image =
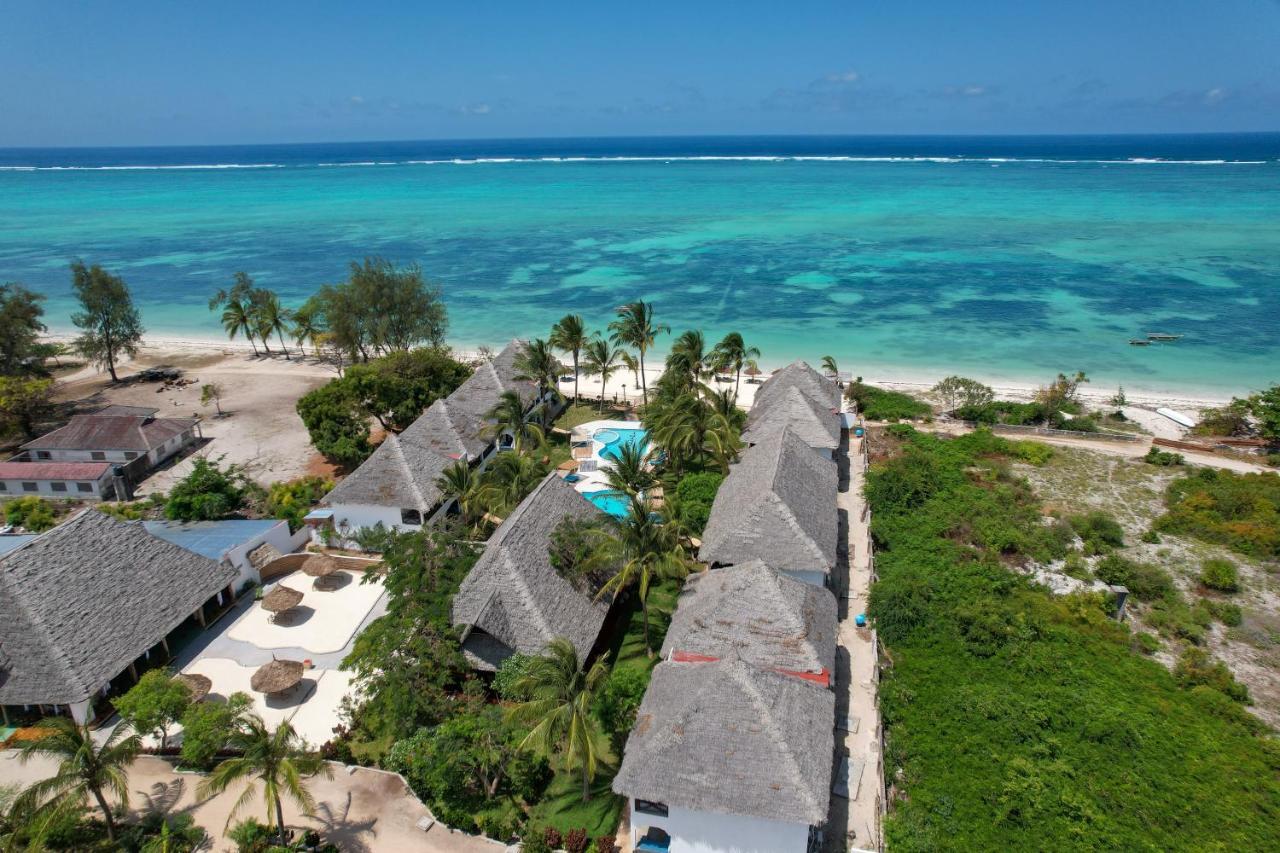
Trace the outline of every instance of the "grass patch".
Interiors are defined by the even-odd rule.
[[[583,424],[598,420],[607,420],[628,419],[628,413],[621,409],[606,405],[603,412],[595,405],[580,403],[575,405],[569,405],[555,421],[554,426],[561,429],[570,430]]]
[[[530,810],[530,824],[538,828],[552,826],[564,833],[576,828],[584,828],[591,839],[606,835],[613,835],[618,827],[626,800],[613,793],[611,786],[618,762],[610,753],[607,757],[607,766],[602,766],[591,786],[591,799],[583,803],[580,772],[557,770],[541,801]]]
[[[880,388],[858,382],[849,385],[845,393],[848,398],[856,403],[860,414],[868,420],[879,421],[892,421],[928,418],[932,416],[932,406],[904,393]]]

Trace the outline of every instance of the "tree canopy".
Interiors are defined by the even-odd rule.
[[[37,343],[40,335],[46,331],[46,326],[42,321],[44,296],[33,292],[16,283],[2,283],[0,287],[0,375],[8,376],[19,375],[30,371],[33,366],[33,359],[38,358]]]
[[[109,273],[98,265],[86,266],[84,262],[77,260],[71,264],[73,287],[82,309],[72,315],[72,322],[82,331],[75,343],[76,349],[87,359],[107,369],[113,381],[118,381],[116,365],[121,355],[135,356],[144,332],[140,315],[125,280]]]

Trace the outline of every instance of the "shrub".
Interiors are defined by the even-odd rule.
[[[607,836],[599,836],[596,840],[596,853],[614,853],[616,846],[616,836],[609,835]]]
[[[246,694],[238,692],[231,695],[226,703],[202,702],[191,704],[182,715],[183,737],[181,751],[182,765],[197,769],[210,769],[218,752],[223,748],[240,716],[252,706],[252,699]]]
[[[1243,611],[1239,606],[1233,603],[1224,601],[1208,600],[1207,605],[1214,617],[1224,625],[1230,627],[1237,627],[1243,623]]]
[[[1091,417],[1080,417],[1063,420],[1058,428],[1069,431],[1086,432],[1098,432],[1098,427],[1096,421]]]
[[[359,400],[349,387],[331,382],[306,394],[297,401],[296,409],[308,432],[312,443],[316,450],[333,463],[351,468],[355,467],[372,453],[368,415],[361,409]]]
[[[1134,635],[1134,642],[1138,649],[1143,653],[1149,655],[1153,654],[1160,649],[1160,642],[1157,636],[1148,632],[1140,632]]]
[[[54,527],[56,523],[52,505],[47,501],[41,498],[33,496],[27,496],[10,501],[5,506],[5,519],[8,524],[21,527],[33,533],[41,533]]]
[[[319,476],[307,476],[290,481],[273,483],[269,488],[264,509],[271,517],[289,521],[290,532],[295,532],[303,526],[303,520],[312,507],[333,488],[333,481]]]
[[[1223,545],[1244,554],[1265,559],[1280,557],[1280,473],[1243,474],[1206,468],[1171,482],[1166,495],[1167,512],[1156,522],[1158,530],[1194,536],[1206,541]]]
[[[1111,549],[1124,546],[1124,531],[1120,524],[1108,514],[1102,511],[1094,511],[1084,515],[1073,516],[1068,520],[1076,533],[1084,542],[1088,553],[1105,553]]]
[[[241,468],[233,464],[222,470],[217,461],[198,456],[190,473],[173,487],[164,508],[165,517],[182,521],[213,520],[225,518],[243,507],[247,490],[246,479]]]
[[[679,481],[676,490],[681,521],[696,535],[700,535],[705,527],[716,495],[724,477],[720,472],[702,472],[687,475]]]
[[[1219,691],[1236,701],[1245,704],[1251,704],[1247,687],[1236,680],[1227,667],[1220,661],[1213,661],[1207,652],[1199,648],[1189,647],[1183,652],[1175,666],[1174,675],[1179,684],[1188,688],[1204,685]]]
[[[564,847],[567,853],[586,853],[589,842],[588,834],[584,828],[573,828],[564,836]]]
[[[553,848],[548,844],[545,834],[534,829],[529,829],[522,839],[520,848],[522,853],[553,853]]]
[[[543,831],[542,838],[547,847],[554,850],[560,848],[563,841],[563,836],[559,829],[549,826]]]
[[[1036,466],[1041,466],[1045,464],[1053,457],[1054,451],[1052,446],[1040,442],[1030,441],[1012,442],[1012,452],[1020,460]]]
[[[512,655],[502,662],[495,673],[492,684],[493,691],[504,700],[510,702],[522,702],[530,698],[525,692],[517,689],[516,684],[525,673],[530,663],[534,660],[534,656],[517,653]]]
[[[1111,554],[1100,559],[1094,569],[1095,575],[1104,582],[1113,585],[1124,585],[1138,600],[1149,601],[1161,598],[1173,592],[1174,588],[1171,576],[1158,566],[1134,561],[1119,555]]]
[[[1154,529],[1149,529],[1141,535],[1140,539],[1143,543],[1152,544],[1158,544],[1162,541],[1158,532]]]
[[[180,721],[191,702],[191,691],[183,684],[170,676],[166,670],[154,669],[143,674],[139,681],[123,695],[114,700],[113,705],[122,718],[130,722],[136,731],[145,734],[159,734],[163,747],[167,745],[168,730]]]
[[[860,414],[866,419],[876,421],[893,421],[926,418],[932,415],[932,407],[904,393],[879,388],[856,381],[847,387],[845,393],[846,398],[855,403]]]
[[[1200,579],[1201,583],[1207,588],[1218,591],[1231,593],[1239,590],[1239,578],[1237,566],[1228,559],[1206,559],[1202,564]]]
[[[227,833],[227,838],[236,844],[237,853],[262,853],[270,848],[275,838],[274,832],[265,825],[253,818],[249,818],[235,824]]]
[[[637,712],[649,682],[649,674],[645,670],[633,668],[620,669],[615,668],[610,673],[602,688],[596,696],[595,711],[605,731],[610,734],[627,735],[634,724]]]
[[[1181,454],[1163,451],[1153,445],[1143,458],[1144,462],[1158,466],[1167,467],[1183,465],[1185,461],[1185,457]]]

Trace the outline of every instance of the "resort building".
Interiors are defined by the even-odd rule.
[[[377,525],[400,531],[419,529],[450,508],[437,484],[440,474],[460,460],[481,469],[501,446],[510,446],[510,435],[491,436],[487,414],[499,403],[504,392],[515,392],[530,411],[538,404],[536,384],[516,378],[520,370],[514,365],[525,344],[519,340],[510,342],[494,359],[483,364],[448,397],[436,401],[402,433],[388,435],[371,456],[334,488],[321,502],[323,509],[312,513],[308,520],[329,524],[345,535]]]
[[[0,702],[5,716],[67,711],[80,723],[92,717],[92,702],[115,688],[124,689],[135,681],[147,659],[157,655],[169,657],[169,636],[189,619],[199,626],[234,600],[235,568],[198,555],[149,533],[141,523],[120,521],[92,508],[0,557]]]
[[[714,566],[736,565],[759,559],[774,569],[816,586],[826,586],[836,565],[839,532],[836,499],[839,478],[835,463],[812,449],[788,425],[763,435],[760,442],[743,452],[739,463],[732,465],[715,498],[703,536],[698,558]]]
[[[751,445],[762,443],[772,434],[787,427],[803,440],[808,446],[829,459],[834,459],[841,442],[842,416],[839,410],[823,408],[798,387],[793,385],[772,395],[764,402],[757,400],[748,414],[747,423],[741,437],[744,444]]]
[[[834,679],[837,635],[837,602],[831,591],[785,576],[756,559],[730,568],[692,574],[685,583],[662,648],[662,658],[675,662],[739,660],[751,666],[805,679],[828,688]]]
[[[0,463],[0,498],[31,496],[50,498],[102,499],[117,497],[116,464],[107,462],[32,462],[10,461]]]
[[[193,553],[220,563],[226,563],[237,570],[235,586],[238,590],[248,582],[261,584],[262,578],[251,556],[264,546],[270,547],[272,556],[290,553],[305,541],[307,535],[291,535],[288,521],[271,519],[259,520],[225,520],[183,522],[167,520],[143,522],[144,528],[153,535]]]
[[[833,768],[835,693],[804,678],[755,667],[735,658],[710,661],[663,661],[655,669],[626,746],[624,758],[612,785],[614,791],[630,800],[633,850],[669,853],[709,853],[714,850],[741,853],[800,853],[820,849],[822,828],[827,819]]]
[[[754,397],[754,407],[761,407],[768,404],[777,396],[787,389],[796,388],[815,403],[820,409],[840,411],[842,407],[842,396],[839,388],[833,380],[815,370],[803,361],[798,360],[774,373],[759,386]]]
[[[462,648],[470,664],[479,670],[494,671],[512,654],[540,654],[552,639],[566,637],[577,650],[580,661],[585,661],[592,650],[609,609],[609,600],[596,598],[596,590],[584,582],[580,587],[561,576],[551,564],[549,550],[552,533],[565,518],[591,519],[599,517],[600,511],[555,473],[549,474],[495,530],[483,553],[462,584],[452,604],[452,623],[463,628]]]
[[[21,446],[22,453],[12,461],[35,462],[103,462],[130,463],[145,458],[145,462],[128,465],[129,470],[150,470],[201,438],[198,418],[156,418],[157,409],[143,407],[111,406],[94,413],[76,415],[64,426]]]

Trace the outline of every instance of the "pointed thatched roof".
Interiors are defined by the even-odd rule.
[[[816,675],[814,681],[823,682],[834,673],[836,652],[837,602],[829,590],[789,578],[756,559],[741,565],[692,574],[686,582],[662,647],[662,657],[737,658],[755,667]]]
[[[764,401],[757,400],[748,415],[747,425],[742,434],[742,440],[749,445],[763,442],[772,434],[784,428],[790,428],[811,447],[832,453],[841,445],[841,417],[836,410],[824,407],[795,385],[786,388]]]
[[[302,679],[304,671],[303,664],[298,661],[274,659],[260,667],[251,677],[250,685],[253,690],[266,694],[272,694],[282,692],[296,686]]]
[[[601,512],[555,473],[549,474],[499,526],[453,600],[452,624],[464,627],[463,649],[471,664],[479,669],[494,670],[513,653],[538,654],[556,637],[568,638],[582,659],[586,658],[594,644],[608,610],[608,601],[595,601],[591,590],[580,590],[553,569],[548,552],[551,533],[565,517],[596,518]]]
[[[762,442],[746,450],[719,489],[703,534],[699,556],[702,561],[722,565],[735,565],[757,559],[780,571],[830,571],[836,566],[838,529],[836,500],[837,474],[835,462],[818,454],[788,428],[768,434]]]
[[[484,417],[499,401],[503,393],[510,391],[515,392],[527,406],[532,404],[537,394],[536,383],[516,378],[520,372],[516,365],[516,361],[527,346],[524,341],[514,339],[490,361],[483,362],[474,372],[449,398],[451,403],[463,410]]]
[[[0,704],[71,704],[88,699],[237,577],[236,569],[198,555],[148,533],[141,523],[120,521],[91,508],[0,558],[0,646],[7,661],[0,669]]]
[[[303,563],[302,569],[306,575],[316,578],[328,577],[340,570],[341,566],[334,557],[324,554],[314,554],[307,557]]]
[[[788,388],[797,388],[824,410],[839,410],[841,406],[841,393],[836,383],[813,368],[803,361],[798,360],[773,373],[757,390],[754,396],[754,407],[768,406],[775,398]]]
[[[820,826],[827,819],[834,747],[834,693],[802,679],[752,667],[736,660],[696,663],[663,662],[656,667],[626,745],[624,757],[612,789],[622,795],[694,810]]]
[[[303,599],[303,593],[282,584],[277,584],[274,588],[265,594],[261,601],[261,605],[264,609],[277,614],[287,611],[297,606]]]

